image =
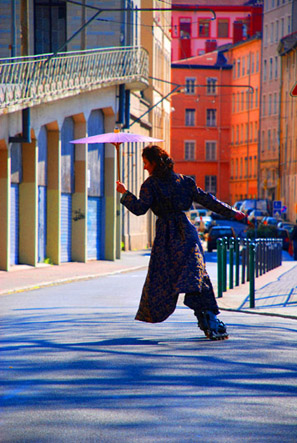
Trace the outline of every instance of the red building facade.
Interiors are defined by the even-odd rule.
[[[230,157],[229,152],[231,102],[229,89],[227,85],[231,85],[232,65],[229,65],[222,52],[214,52],[178,62],[172,64],[172,77],[177,84],[185,85],[185,92],[172,96],[171,131],[171,153],[175,163],[175,171],[192,176],[195,180],[198,186],[215,195],[222,200],[229,202]]]
[[[172,16],[172,62],[214,51],[219,46],[244,40],[249,38],[262,30],[262,1],[256,0],[247,2],[246,0],[212,0],[211,2],[192,0],[173,0],[172,5],[173,9]],[[202,8],[210,8],[216,13],[216,20],[210,11],[194,11],[193,8],[198,6]],[[188,9],[182,12],[174,9],[181,6]]]

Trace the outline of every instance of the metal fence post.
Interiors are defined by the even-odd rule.
[[[255,251],[256,247],[254,243],[250,243],[249,246],[249,286],[250,292],[249,296],[250,302],[250,308],[254,308],[255,306]]]
[[[234,279],[233,275],[234,271],[234,249],[235,239],[231,237],[229,240],[229,289],[233,289],[233,281]]]
[[[239,286],[240,265],[240,241],[237,237],[235,240],[235,286]]]
[[[222,242],[223,244],[222,239],[217,239],[217,282],[218,294],[218,298],[220,298],[223,296],[222,285]]]
[[[222,241],[222,263],[223,261],[222,268],[222,276],[223,274],[222,283],[222,290],[223,292],[227,290],[227,252],[228,238],[224,237]]]

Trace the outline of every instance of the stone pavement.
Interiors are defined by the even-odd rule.
[[[150,256],[150,250],[121,252],[121,259],[114,261],[99,260],[86,263],[69,262],[56,266],[41,264],[36,267],[22,265],[14,266],[10,272],[0,271],[0,295],[36,289],[43,287],[87,279],[96,278],[112,274],[133,271],[147,268]],[[281,266],[257,278],[255,282],[255,308],[249,308],[249,284],[247,283],[224,293],[222,298],[217,299],[220,310],[233,310],[248,313],[283,316],[297,319],[297,262],[292,261],[284,252],[284,260]]]

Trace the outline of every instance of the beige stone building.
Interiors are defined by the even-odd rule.
[[[297,96],[292,97],[292,91],[297,82],[297,31],[282,39],[279,46],[279,52],[281,60],[281,73],[282,77],[281,98],[280,121],[280,169],[281,177],[280,198],[287,207],[287,218],[294,223],[297,219]]]
[[[287,0],[264,0],[263,34],[262,45],[262,62],[261,73],[262,71],[261,85],[259,143],[259,172],[258,183],[259,197],[275,200],[280,198],[280,165],[279,161],[280,147],[280,118],[281,104],[280,99],[281,75],[281,60],[277,49],[280,39],[294,31],[293,27],[297,24],[293,21],[294,13],[294,7],[295,1]]]

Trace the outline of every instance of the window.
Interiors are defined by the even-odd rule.
[[[250,73],[250,55],[247,56],[246,71],[247,75],[251,74]]]
[[[217,152],[216,145],[217,145],[216,141],[206,141],[206,157],[205,155],[206,160],[211,161],[215,161],[217,158]]]
[[[263,65],[263,81],[265,82],[267,79],[267,60],[264,60]]]
[[[274,129],[273,132],[273,139],[272,146],[274,151],[276,150],[277,140],[276,133],[276,129]]]
[[[244,109],[244,92],[241,92],[241,111],[245,110]]]
[[[274,41],[274,23],[271,23],[271,28],[270,39],[270,43],[273,43]]]
[[[260,72],[259,71],[259,52],[257,52],[256,55],[256,73]]]
[[[251,56],[251,74],[254,74],[255,68],[255,60],[254,53],[252,53]]]
[[[195,83],[196,79],[194,78],[186,78],[186,94],[194,94],[195,92]]]
[[[259,123],[255,122],[254,129],[254,141],[256,142],[258,138],[258,124]]]
[[[241,124],[241,132],[240,137],[241,135],[240,143],[243,143],[244,141],[244,126],[245,125]]]
[[[274,93],[274,114],[277,114],[277,104],[278,106],[277,99],[277,93]]]
[[[264,45],[267,46],[268,40],[268,27],[269,26],[265,25],[264,38]]]
[[[188,126],[194,126],[195,124],[195,109],[186,109],[185,112],[185,125]]]
[[[290,34],[291,32],[291,16],[288,16],[287,19],[287,31],[288,29],[287,33]]]
[[[228,38],[229,34],[229,20],[227,19],[218,19],[218,38]]]
[[[239,112],[240,108],[240,94],[238,91],[237,96],[237,112]]]
[[[275,56],[275,61],[274,72],[274,76],[276,80],[278,76],[278,56]]]
[[[189,18],[180,18],[180,24],[179,22],[180,32],[180,38],[183,39],[190,39],[191,37],[191,19]]]
[[[249,130],[247,122],[245,125],[245,143],[247,143],[249,139]]]
[[[254,102],[253,104],[254,100],[254,91],[251,91],[250,94],[250,109],[254,109],[253,108]]]
[[[271,56],[269,63],[269,80],[272,80],[273,76],[273,59]]]
[[[271,115],[272,113],[272,94],[269,94],[268,110],[268,115]]]
[[[235,80],[236,76],[236,62],[234,59],[233,64],[233,77]]]
[[[207,109],[207,117],[206,126],[211,127],[215,127],[216,125],[216,109]]]
[[[240,70],[241,62],[239,58],[237,61],[237,78],[241,77],[240,76]]]
[[[205,191],[210,193],[216,195],[217,189],[217,177],[212,175],[207,175],[209,176],[205,176]]]
[[[185,160],[195,160],[195,142],[193,141],[185,141],[184,145],[185,151]]]
[[[277,19],[275,29],[275,42],[278,42],[279,38],[279,22]]]
[[[245,74],[245,57],[243,57],[242,60],[242,76],[246,75]]]
[[[249,108],[249,91],[246,91],[246,110],[250,109]]]
[[[259,107],[258,106],[258,88],[256,88],[255,91],[255,108]]]
[[[210,19],[199,19],[199,37],[210,37]]]
[[[271,148],[271,129],[268,129],[268,143],[267,147],[269,151]]]
[[[262,105],[263,103],[262,111],[262,115],[265,116],[266,114],[266,97],[267,96],[263,95],[263,101]]]
[[[251,143],[253,140],[253,123],[250,123],[250,127],[249,140]]]
[[[232,111],[234,114],[235,110],[235,95],[233,92],[232,97]]]
[[[212,95],[217,94],[216,83],[217,85],[217,79],[215,78],[207,78],[207,93],[208,95]]]
[[[236,128],[236,144],[239,144],[239,125],[237,125]]]

